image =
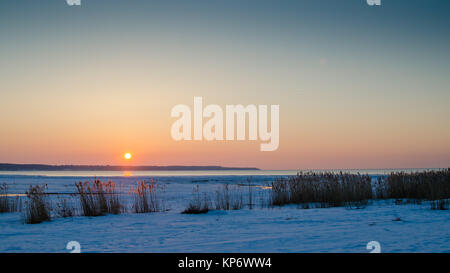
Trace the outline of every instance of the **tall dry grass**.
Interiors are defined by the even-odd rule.
[[[243,196],[242,192],[237,185],[231,186],[228,184],[224,184],[217,189],[215,195],[215,208],[218,210],[237,210],[242,209],[244,205]]]
[[[165,205],[163,197],[165,187],[160,185],[153,179],[148,182],[144,180],[140,181],[134,186],[130,186],[130,192],[133,197],[134,201],[133,206],[134,212],[138,213],[159,212],[165,210]]]
[[[377,197],[381,199],[407,199],[420,201],[425,200],[430,201],[431,207],[433,209],[448,209],[450,194],[450,169],[444,169],[446,170],[416,172],[412,173],[398,172],[394,172],[386,177],[379,177],[377,184]]]
[[[35,186],[30,186],[29,190],[26,193],[27,199],[25,203],[25,212],[24,217],[25,223],[30,224],[35,224],[51,220],[51,204],[45,192],[46,188],[47,190],[47,185],[37,185]]]
[[[56,212],[56,215],[63,218],[71,217],[75,216],[75,212],[76,210],[74,205],[71,199],[63,197],[58,197],[55,208]]]
[[[4,183],[0,185],[0,213],[17,212],[21,211],[22,204],[22,200],[19,196],[13,197],[9,195],[8,186],[6,183]]]
[[[80,205],[84,216],[100,216],[108,214],[119,214],[123,211],[124,207],[121,203],[120,195],[116,188],[116,184],[112,181],[104,182],[96,179],[92,182],[87,181],[75,183],[79,197]]]
[[[250,210],[253,209],[254,206],[253,201],[254,200],[253,193],[253,186],[251,182],[251,178],[247,179],[248,193],[248,206]]]
[[[201,214],[209,212],[211,209],[211,201],[207,194],[205,193],[201,194],[199,190],[199,186],[198,185],[194,188],[193,193],[193,197],[190,201],[186,209],[181,212],[184,214]]]
[[[316,173],[312,172],[301,172],[294,176],[287,178],[276,179],[271,185],[272,189],[270,199],[271,205],[280,206],[287,204],[301,204],[303,208],[308,208],[312,205],[323,207],[335,207],[339,206],[360,207],[366,205],[373,196],[371,182],[371,178],[367,175],[343,173],[341,172],[337,174],[329,172]]]

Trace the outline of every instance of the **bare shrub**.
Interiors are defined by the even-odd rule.
[[[26,193],[27,199],[26,203],[25,216],[25,223],[30,224],[35,224],[40,223],[44,221],[51,221],[51,215],[50,213],[51,209],[51,205],[48,200],[47,195],[44,191],[47,189],[47,185],[43,185],[41,186],[38,185],[34,186],[30,186],[29,190]]]
[[[137,182],[137,186],[130,186],[130,193],[132,194],[134,201],[133,208],[136,213],[161,212],[165,210],[164,206],[164,202],[162,198],[164,191],[164,186],[159,186],[153,179],[148,182],[144,180]]]
[[[281,206],[287,204],[302,204],[303,208],[308,208],[313,204],[320,207],[335,207],[340,206],[357,207],[361,207],[367,204],[368,200],[372,199],[372,192],[371,179],[368,175],[341,173],[336,174],[330,172],[316,173],[312,172],[302,173],[302,172],[293,177],[276,179],[272,184],[272,189],[270,199],[270,203],[275,206]]]
[[[122,203],[121,205],[119,194],[116,189],[116,185],[113,181],[103,182],[97,179],[95,179],[92,183],[88,181],[84,182],[75,183],[79,197],[80,203],[82,210],[84,216],[101,216],[109,213],[114,214],[118,214],[122,212],[123,208]]]
[[[198,185],[194,188],[193,193],[193,197],[189,203],[187,208],[181,213],[186,214],[201,214],[209,212],[211,209],[210,200],[205,192],[202,196],[199,191],[199,187]]]
[[[223,186],[219,187],[216,191],[215,206],[217,210],[238,210],[243,208],[243,195],[241,191],[239,190],[238,186],[230,187],[230,185],[228,184],[224,184]]]

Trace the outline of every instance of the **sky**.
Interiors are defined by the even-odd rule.
[[[249,166],[275,170],[294,169],[422,168],[450,166],[450,16],[450,2],[446,0],[382,0],[382,6],[368,6],[364,0],[324,0],[284,1],[249,0],[205,1],[83,0],[81,6],[68,6],[64,0],[5,0],[0,3],[0,162],[22,163],[73,164],[191,165]],[[193,96],[203,96],[203,105],[216,104],[224,108],[228,104],[280,105],[280,142],[277,151],[260,152],[260,141],[175,141],[171,136],[171,127],[175,120],[170,114],[173,107],[179,104],[193,105]],[[125,162],[123,155],[126,151],[133,154],[132,161]]]

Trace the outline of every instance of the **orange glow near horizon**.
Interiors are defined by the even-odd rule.
[[[190,8],[179,17],[177,5],[144,5],[121,12],[122,4],[105,9],[99,5],[89,6],[89,12],[76,12],[60,3],[61,9],[46,0],[45,9],[59,11],[40,14],[41,5],[27,5],[27,12],[35,15],[24,18],[22,9],[12,4],[2,5],[0,12],[0,29],[6,28],[11,37],[0,41],[0,163],[70,165],[154,166],[184,165],[191,166],[219,165],[229,167],[255,167],[268,170],[412,168],[445,168],[450,166],[450,64],[447,46],[450,42],[444,26],[448,19],[441,12],[438,20],[408,21],[412,27],[403,35],[395,35],[397,27],[393,11],[376,25],[376,35],[370,35],[363,26],[376,17],[352,16],[348,5],[338,5],[341,10],[320,20],[315,16],[307,16],[309,8],[315,14],[319,9],[314,5],[286,5],[274,14],[258,6],[259,12],[247,13],[232,1],[223,4],[199,5],[202,9]],[[171,127],[177,119],[171,116],[172,107],[180,104],[187,105],[193,113],[195,96],[202,96],[203,109],[208,105],[218,105],[226,112],[226,105],[279,105],[279,148],[272,152],[260,152],[260,144],[266,141],[248,141],[248,133],[243,141],[209,140],[175,141],[171,135]],[[227,18],[239,17],[231,27]],[[354,6],[365,10],[361,14],[369,12],[361,3]],[[203,127],[212,118],[203,117]],[[112,20],[118,13],[123,20]],[[415,19],[415,13],[411,13],[408,19]],[[335,6],[325,12],[335,12]],[[45,16],[39,21],[33,16]]]
[[[128,176],[133,176],[133,173],[130,171],[124,171],[123,176],[130,177]]]

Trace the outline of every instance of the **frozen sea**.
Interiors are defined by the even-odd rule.
[[[7,183],[11,194],[23,194],[30,185],[47,184],[52,201],[75,192],[74,182],[93,180],[94,176],[102,180],[112,180],[125,190],[140,180],[153,178],[164,187],[165,212],[138,214],[129,212],[118,215],[91,217],[54,218],[51,222],[31,225],[24,224],[21,213],[0,213],[0,252],[68,252],[66,246],[69,241],[78,241],[82,252],[345,252],[369,252],[366,247],[369,241],[378,241],[382,252],[450,252],[450,212],[430,210],[428,203],[395,205],[391,200],[377,201],[361,209],[337,208],[319,208],[303,209],[295,205],[272,208],[264,206],[263,202],[268,190],[265,186],[278,177],[295,174],[297,171],[224,171],[160,172],[0,172],[0,183]],[[240,210],[213,211],[200,215],[180,214],[190,201],[194,187],[198,186],[201,192],[214,195],[215,191],[225,183],[243,191],[245,201],[249,190],[248,182],[252,189],[254,206],[252,210],[247,206]],[[393,170],[350,170],[350,172],[368,173],[373,177],[386,174]]]

